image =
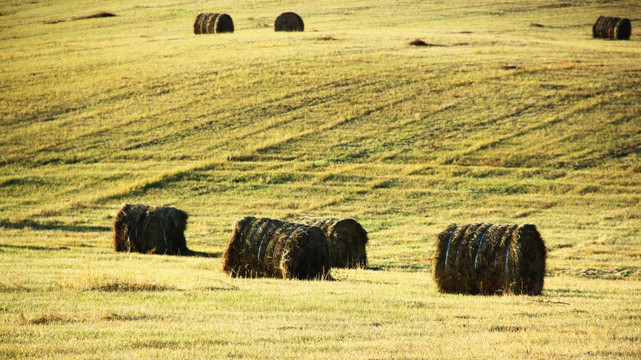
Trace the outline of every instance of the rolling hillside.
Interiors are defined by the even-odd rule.
[[[109,358],[198,358],[203,357],[320,358],[338,354],[345,358],[497,358],[638,357],[641,277],[641,51],[639,1],[406,1],[222,2],[159,1],[146,3],[87,1],[78,4],[64,1],[0,2],[0,268],[5,276],[0,282],[0,357],[94,357],[99,349]],[[336,271],[333,283],[230,279],[221,272],[221,258],[235,220],[247,215],[289,219],[304,215],[356,218],[369,231],[369,270]],[[548,283],[544,297],[471,297],[437,294],[431,276],[434,236],[451,223],[535,223],[548,246]],[[211,257],[189,258],[113,254],[111,227],[115,213],[125,202],[175,206],[191,214],[186,234],[188,246]],[[633,23],[629,41],[593,39],[591,26],[600,15],[628,17]],[[234,19],[234,34],[193,35],[193,19],[202,11],[226,12]],[[283,11],[296,11],[305,20],[305,33],[275,33],[272,20]],[[115,17],[74,20],[99,11],[113,12]],[[416,38],[434,46],[408,46]],[[250,336],[268,328],[263,337]],[[251,350],[263,346],[263,355]]]

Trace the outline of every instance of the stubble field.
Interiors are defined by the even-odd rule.
[[[640,1],[409,1],[223,2],[158,1],[151,3],[86,1],[79,3],[62,1],[0,2],[0,358],[190,358],[492,359],[639,358],[641,354],[641,67]],[[222,272],[222,258],[234,221],[248,215],[290,219],[304,215],[356,218],[369,233],[369,269],[331,271],[336,282],[230,278]],[[549,250],[543,296],[477,296],[438,294],[431,274],[435,236],[450,223],[536,224]],[[113,217],[124,202],[175,206],[188,212],[187,245],[202,256],[184,257],[114,253],[111,243]],[[629,17],[633,36],[627,41],[592,39],[591,26],[600,15]],[[193,20],[202,11],[229,13],[235,22],[234,34],[193,35]],[[305,33],[274,33],[272,20],[283,11],[296,11],[305,20]],[[114,12],[117,17],[71,20],[99,11]],[[408,46],[416,38],[437,46]]]

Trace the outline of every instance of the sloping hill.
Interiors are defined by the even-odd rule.
[[[89,1],[78,4],[66,1],[0,2],[0,256],[6,255],[3,271],[17,278],[18,286],[3,282],[0,292],[19,295],[30,284],[43,291],[80,292],[120,287],[76,264],[95,262],[98,272],[109,274],[124,264],[166,274],[175,268],[184,270],[199,297],[208,291],[191,279],[220,273],[220,258],[204,262],[177,259],[119,258],[111,252],[111,222],[123,202],[176,206],[191,214],[186,237],[191,249],[220,255],[227,243],[233,221],[247,215],[289,219],[303,215],[357,218],[370,233],[369,262],[374,270],[349,275],[363,293],[353,294],[346,283],[337,289],[306,283],[284,316],[291,320],[305,313],[305,290],[317,295],[326,291],[346,294],[341,309],[349,312],[353,297],[369,302],[367,281],[393,288],[393,310],[416,306],[416,302],[399,300],[398,281],[407,287],[428,286],[434,235],[453,222],[536,223],[549,249],[548,275],[556,279],[555,301],[565,303],[562,285],[574,284],[583,291],[593,286],[584,277],[615,278],[626,282],[598,282],[598,294],[584,292],[582,300],[616,291],[619,297],[638,288],[641,228],[641,47],[639,1],[532,2],[504,1],[339,1],[289,2],[251,1],[186,2],[163,0],[144,5],[125,1]],[[630,41],[592,39],[590,28],[599,15],[626,16],[633,21]],[[204,11],[227,12],[235,22],[234,34],[193,35],[192,26],[197,14]],[[295,10],[305,21],[305,33],[275,33],[271,27],[277,14]],[[503,307],[503,299],[476,303],[483,315],[456,319],[460,325],[472,317],[484,332],[505,329],[481,325],[493,316],[485,306]],[[286,287],[249,283],[268,295],[267,309],[278,309]],[[603,349],[612,341],[628,356],[634,356],[634,336],[597,343],[603,357],[615,356]],[[537,354],[543,358],[574,357],[575,340],[564,337],[568,348],[555,354],[552,344]],[[149,283],[141,281],[122,288],[172,292],[182,285]],[[437,357],[464,355],[475,334],[453,332],[451,344],[466,336],[461,352],[435,351]],[[629,310],[630,298],[590,304],[589,309]],[[91,272],[87,286],[69,284],[69,269]],[[119,320],[174,321],[162,315],[124,315],[119,307]],[[581,326],[563,317],[556,332],[541,336],[546,345],[565,328]],[[610,313],[598,312],[590,331],[598,333]],[[115,17],[72,20],[100,11],[110,11]],[[360,334],[378,321],[367,316],[354,332]],[[78,322],[63,315],[43,318],[45,323]],[[610,331],[637,321],[638,317],[607,325]],[[243,332],[233,327],[231,344],[242,343]],[[380,351],[381,357],[393,357],[397,342]],[[235,319],[233,311],[222,317],[250,326],[252,321]],[[494,357],[497,353],[490,345],[479,357]],[[364,351],[348,352],[355,358],[375,356]],[[23,260],[34,256],[39,267],[29,267]],[[417,38],[435,46],[409,46]],[[396,323],[414,329],[415,320]],[[235,305],[232,294],[219,299]],[[327,317],[334,310],[317,305]],[[506,328],[520,334],[522,324]],[[248,296],[243,305],[258,307]],[[497,352],[514,356],[513,348]],[[451,308],[462,307],[456,298]]]

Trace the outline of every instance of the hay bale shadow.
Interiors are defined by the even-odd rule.
[[[74,17],[70,18],[73,20],[78,20],[89,19],[98,18],[113,17],[117,16],[116,14],[104,11],[100,12],[98,12],[90,15]]]
[[[438,44],[428,43],[418,38],[414,40],[409,42],[408,45],[414,46],[431,47],[445,47],[445,45]]]

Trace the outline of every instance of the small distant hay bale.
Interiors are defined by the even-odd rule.
[[[274,27],[275,31],[286,31],[290,32],[295,31],[304,31],[304,24],[302,18],[298,14],[291,12],[286,12],[279,15],[275,20]]]
[[[131,252],[178,255],[189,253],[184,235],[188,217],[187,212],[171,207],[153,207],[141,204],[124,204],[117,214],[113,225],[114,233],[113,245],[116,252]]]
[[[367,267],[367,260],[366,247],[368,240],[367,232],[358,222],[352,219],[341,219],[317,217],[300,217],[292,221],[312,226],[319,226],[327,238],[329,245],[329,250],[331,261],[331,266],[341,268],[363,268]]]
[[[629,40],[631,33],[631,23],[629,19],[615,17],[599,16],[599,17],[593,26],[593,37],[598,38],[626,40]]]
[[[215,13],[199,13],[196,18],[194,25],[194,34],[206,34],[229,33],[234,33],[234,26],[232,18],[228,14],[222,13],[223,14]]]
[[[546,248],[536,227],[530,224],[525,225],[459,224],[451,224],[437,236],[436,249],[433,267],[435,280],[439,291],[447,293],[482,294],[486,295],[497,294],[516,294],[539,295],[543,290],[546,261]]]
[[[295,279],[330,279],[330,259],[327,239],[320,228],[306,225],[265,218],[246,217],[236,222],[230,241],[224,255],[223,270],[232,277],[265,277]]]

